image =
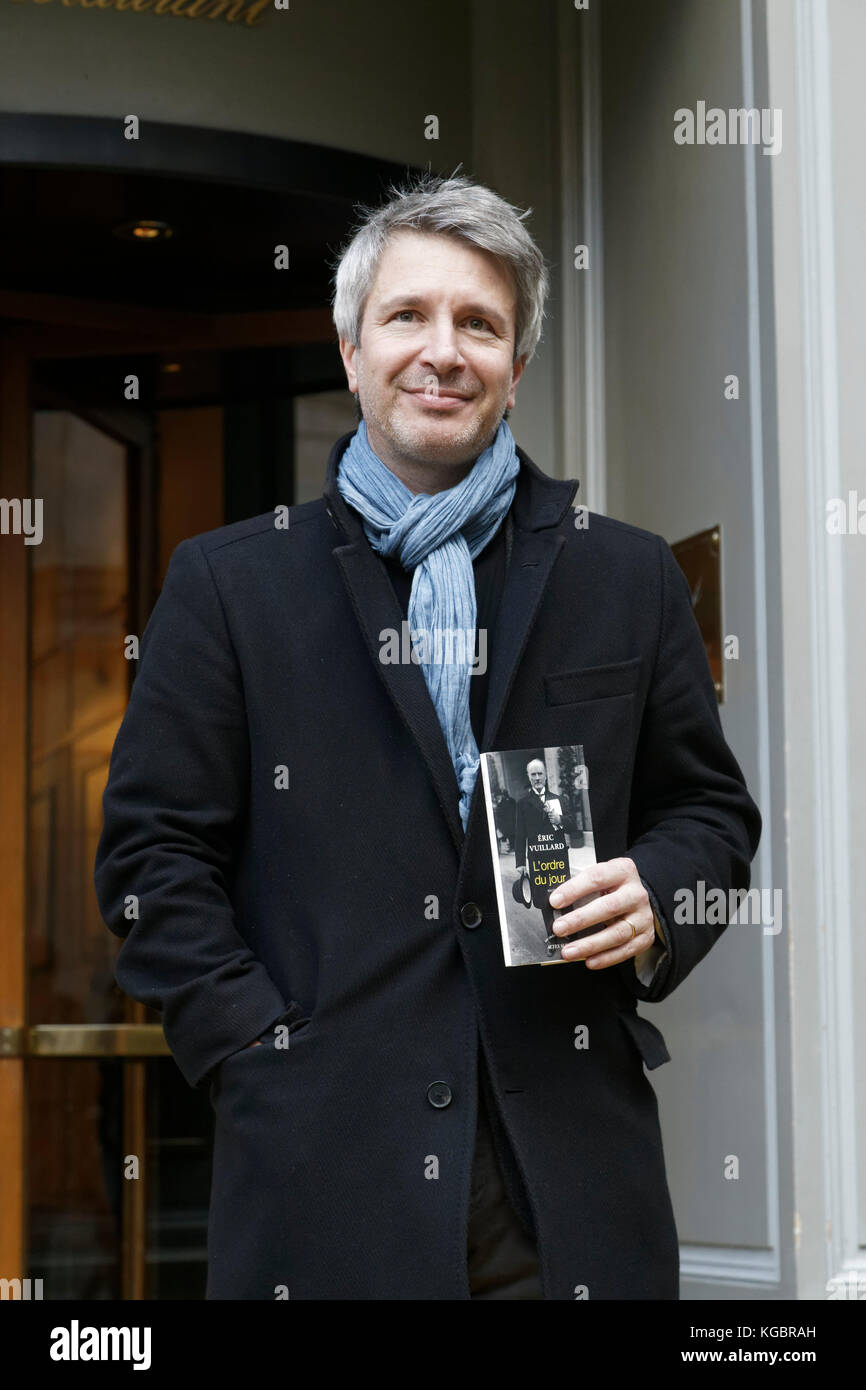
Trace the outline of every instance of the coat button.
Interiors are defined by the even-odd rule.
[[[450,1087],[444,1082],[438,1081],[431,1084],[427,1090],[427,1097],[430,1104],[436,1108],[443,1108],[449,1105],[452,1099],[452,1093]]]
[[[475,902],[467,902],[461,909],[460,915],[462,923],[467,929],[473,929],[479,926],[483,917],[480,907]]]

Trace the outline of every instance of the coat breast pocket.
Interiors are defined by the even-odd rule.
[[[599,666],[578,668],[567,671],[546,673],[544,677],[545,699],[548,705],[557,706],[634,695],[640,675],[641,657],[636,657],[628,660]]]

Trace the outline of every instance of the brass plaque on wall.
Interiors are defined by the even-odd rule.
[[[722,642],[721,579],[721,526],[717,525],[673,544],[671,548],[688,581],[694,612],[703,638],[719,704],[724,701],[724,686]]]

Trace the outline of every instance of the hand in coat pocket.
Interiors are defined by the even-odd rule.
[[[308,1025],[311,1020],[300,1005],[293,1000],[281,1016],[261,1035],[230,1056],[237,1056],[248,1050],[258,1046],[262,1046],[266,1040],[273,1042],[273,1034],[276,1029],[282,1026],[287,1027],[290,1036]]]

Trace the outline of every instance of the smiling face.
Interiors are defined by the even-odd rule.
[[[339,340],[350,390],[359,394],[371,448],[412,491],[430,493],[455,485],[468,473],[475,459],[490,444],[507,407],[511,409],[526,360],[514,361],[516,289],[508,268],[490,254],[450,236],[405,230],[393,233],[382,256],[363,313],[359,347]]]

